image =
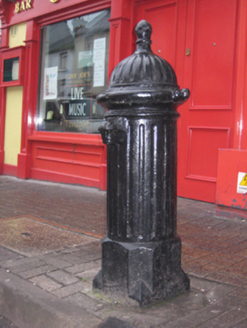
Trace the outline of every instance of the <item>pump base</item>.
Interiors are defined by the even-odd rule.
[[[190,280],[181,268],[181,243],[179,237],[165,241],[145,243],[126,243],[118,242],[105,238],[103,241],[102,250],[103,254],[102,261],[102,269],[94,279],[93,284],[94,291],[100,290],[114,295],[115,293],[128,296],[138,302],[139,306],[145,305],[160,300],[170,298],[189,290],[190,286]]]

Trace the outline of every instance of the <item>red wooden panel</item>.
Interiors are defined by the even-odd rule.
[[[33,156],[32,159],[31,178],[42,179],[68,183],[81,183],[88,186],[102,187],[102,165],[104,165],[104,145],[84,145],[69,143],[62,143],[38,141],[32,141],[32,152]]]
[[[61,161],[60,162],[54,161],[48,161],[44,159],[40,158],[42,159],[37,159],[35,165],[31,168],[35,168],[37,170],[41,171],[45,171],[63,174],[65,176],[78,177],[82,177],[86,179],[92,179],[98,182],[99,184],[100,172],[100,166],[96,167],[89,165],[78,165],[74,163],[65,162]]]
[[[78,145],[53,145],[55,144],[47,146],[37,146],[36,151],[36,158],[39,159],[54,161],[69,162],[86,163],[86,162],[94,164],[101,164],[102,150],[100,153],[100,148],[95,149],[87,149],[90,147],[86,147],[83,149],[78,149]]]
[[[49,146],[37,146],[36,151],[36,159],[41,159],[57,161],[71,161],[71,149],[70,151]]]
[[[233,141],[233,128],[234,114],[233,109],[235,65],[237,14],[237,1],[233,0],[226,1],[220,0],[189,0],[187,4],[187,17],[184,23],[186,31],[186,42],[184,52],[184,86],[190,88],[191,96],[189,100],[180,111],[181,117],[178,122],[179,131],[178,150],[178,196],[213,202],[215,201],[215,196],[217,176],[218,148],[231,148]]]
[[[82,176],[72,175],[46,170],[41,169],[31,168],[31,172],[30,177],[33,179],[49,181],[64,183],[75,184],[81,184],[86,186],[100,188],[104,190],[105,190],[105,186],[104,189],[101,185],[101,182],[96,179],[91,179],[87,177],[86,178]]]
[[[81,163],[90,163],[91,165],[95,165],[99,166],[101,162],[101,154],[97,153],[83,151],[79,152],[75,151],[74,152],[72,155],[72,160],[73,162],[78,164]]]
[[[151,24],[153,29],[152,40],[152,51],[156,54],[162,57],[170,63],[174,68],[175,64],[175,60],[177,23],[177,1],[166,1],[148,1],[144,3],[139,5],[137,9],[138,11],[137,22],[143,19],[147,20]]]
[[[193,106],[198,107],[198,109],[231,109],[232,99],[233,75],[236,25],[236,0],[227,0],[227,5],[221,1],[217,0],[197,0],[196,5],[194,35],[194,43],[191,50],[193,58],[192,95],[191,101]]]
[[[199,180],[210,181],[216,181],[217,173],[217,168],[218,148],[229,148],[230,128],[190,127],[188,129],[189,134],[188,147],[187,174],[186,178],[191,178]]]

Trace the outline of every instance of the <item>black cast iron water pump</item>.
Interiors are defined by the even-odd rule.
[[[106,121],[99,129],[102,135],[103,142],[107,145],[107,236],[103,239],[102,250],[102,269],[95,278],[93,284],[95,290],[99,289],[108,293],[126,295],[135,300],[141,305],[176,295],[189,289],[189,279],[181,268],[181,242],[176,231],[176,211],[177,137],[176,122],[179,115],[176,108],[189,98],[189,89],[179,89],[175,72],[169,63],[162,58],[153,54],[150,46],[152,29],[151,25],[143,20],[136,25],[137,47],[135,53],[118,64],[111,75],[109,86],[105,93],[98,96],[96,100],[108,110],[105,116]]]

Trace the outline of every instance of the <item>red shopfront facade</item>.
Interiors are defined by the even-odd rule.
[[[0,173],[13,175],[25,179],[29,178],[69,183],[77,183],[106,190],[106,150],[97,131],[97,127],[103,117],[102,108],[98,108],[95,102],[95,96],[105,88],[111,72],[118,62],[133,52],[135,48],[134,27],[139,20],[147,19],[153,27],[153,51],[171,63],[177,73],[179,86],[191,89],[191,99],[179,109],[181,116],[178,122],[178,196],[201,200],[238,208],[247,209],[245,176],[247,181],[247,4],[245,0],[140,0],[83,0],[36,0],[16,1],[0,0],[0,14],[2,22],[1,65],[10,64],[13,79],[2,69],[0,88]]]

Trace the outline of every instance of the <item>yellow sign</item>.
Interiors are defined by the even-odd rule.
[[[238,172],[237,190],[237,193],[243,193],[243,194],[247,193],[247,173],[245,172]]]
[[[50,0],[50,2],[55,3],[59,0]]]
[[[23,1],[15,3],[15,13],[20,13],[18,12],[29,10],[27,9],[32,9],[31,5],[32,1],[33,0],[25,0],[27,1]]]
[[[247,186],[247,175],[246,173],[244,177],[243,177],[241,182],[240,183],[241,186]]]

